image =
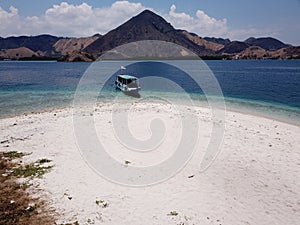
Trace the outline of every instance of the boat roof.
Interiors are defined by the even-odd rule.
[[[123,75],[117,75],[120,77],[124,79],[139,79],[136,77],[131,75],[127,75],[121,74]]]

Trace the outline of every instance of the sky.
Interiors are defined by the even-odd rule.
[[[202,37],[216,37],[229,38],[232,40],[244,40],[250,37],[266,37],[271,36],[277,38],[286,43],[300,46],[300,0],[195,0],[147,0],[127,0],[125,1],[115,0],[8,0],[0,0],[0,37],[26,35],[49,34],[59,36],[80,37],[90,36],[97,33],[104,34],[122,24],[122,23],[146,9],[149,9],[162,16],[177,29],[184,29],[197,34]]]

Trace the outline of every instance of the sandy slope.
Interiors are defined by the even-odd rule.
[[[60,52],[64,55],[66,54],[70,54],[74,51],[82,50],[94,41],[98,39],[100,37],[96,35],[95,36],[83,38],[75,38],[65,39],[61,39],[56,42],[53,47],[54,47],[56,51]]]
[[[147,187],[130,187],[113,183],[101,177],[90,168],[81,157],[75,141],[72,119],[72,110],[66,109],[5,119],[1,120],[0,140],[10,140],[1,144],[0,149],[6,151],[15,150],[33,153],[24,159],[30,161],[42,158],[52,159],[55,166],[53,170],[42,179],[35,179],[35,184],[42,189],[38,194],[50,201],[49,207],[55,207],[60,216],[58,223],[72,222],[77,221],[81,224],[267,224],[299,224],[300,212],[300,127],[263,118],[231,112],[226,112],[226,130],[220,153],[211,167],[203,173],[199,173],[199,163],[203,155],[203,151],[209,140],[211,126],[209,109],[197,108],[191,110],[200,120],[200,140],[197,150],[188,164],[183,170],[167,181]],[[155,164],[155,160],[164,160],[173,153],[171,149],[162,144],[156,155],[152,153],[147,157],[126,150],[124,146],[120,145],[111,130],[111,104],[104,104],[99,106],[94,114],[96,129],[100,138],[111,148],[110,152],[120,163],[124,163],[124,169],[128,166],[146,165]],[[130,127],[140,139],[149,137],[148,123],[150,118],[159,117],[164,119],[167,132],[166,140],[168,144],[176,146],[176,142],[180,136],[180,122],[175,110],[158,103],[146,103],[135,106],[132,111],[132,118],[138,119],[130,122]],[[170,215],[170,211],[176,211],[179,215]],[[125,165],[125,160],[131,161],[130,165]]]
[[[17,59],[25,57],[28,57],[37,56],[37,53],[28,48],[24,47],[19,47],[21,48],[7,49],[1,49],[0,52],[0,58],[11,59]]]

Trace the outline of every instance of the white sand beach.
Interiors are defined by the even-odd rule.
[[[166,225],[177,224],[253,224],[258,225],[281,224],[299,224],[300,213],[300,127],[270,119],[228,111],[226,113],[225,132],[218,157],[206,171],[199,173],[199,165],[210,137],[211,124],[210,111],[204,107],[190,110],[200,120],[200,140],[191,159],[182,170],[169,179],[161,183],[144,187],[133,187],[117,184],[104,178],[91,169],[82,157],[75,139],[71,108],[54,110],[50,112],[35,113],[1,120],[0,140],[5,142],[0,145],[1,151],[17,151],[33,153],[24,157],[24,162],[33,162],[42,158],[51,159],[54,166],[52,170],[41,178],[37,178],[32,181],[35,188],[28,189],[47,201],[50,207],[58,212],[57,225],[76,221],[80,224],[160,224]],[[149,137],[149,121],[155,117],[164,118],[166,131],[166,143],[162,143],[157,151],[141,154],[130,151],[120,144],[112,129],[111,116],[112,104],[104,103],[98,106],[94,114],[85,116],[94,117],[96,131],[103,144],[110,147],[109,152],[115,159],[124,164],[124,169],[131,166],[142,166],[153,165],[168,158],[180,139],[180,121],[176,112],[161,103],[142,103],[135,106],[131,113],[130,127],[133,134],[142,139]]]

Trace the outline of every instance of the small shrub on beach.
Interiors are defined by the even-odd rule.
[[[131,164],[131,162],[127,160],[124,161],[125,165],[127,165]]]
[[[25,153],[14,151],[11,151],[7,152],[3,152],[3,156],[10,159],[20,158],[26,155]]]
[[[54,166],[41,166],[41,164],[48,163],[52,161],[48,159],[40,159],[42,160],[38,160],[36,163],[32,163],[24,166],[20,166],[14,169],[12,174],[15,176],[20,177],[29,177],[33,178],[36,177],[40,177],[44,175],[46,173],[50,171],[50,169]]]
[[[174,211],[172,211],[168,214],[166,215],[171,216],[177,216],[178,214],[178,212]]]
[[[20,177],[40,177],[49,171],[53,166],[46,166],[46,167],[34,164],[28,164],[28,165],[17,167],[19,168],[15,168],[12,174],[15,176]]]
[[[27,154],[22,153],[14,151],[9,152],[0,152],[0,225],[12,225],[19,224],[17,225],[40,224],[54,224],[55,221],[52,212],[49,214],[50,210],[45,207],[43,201],[39,199],[33,198],[25,191],[30,185],[28,181],[21,183],[16,179],[20,177],[31,176],[37,176],[43,174],[48,171],[51,167],[43,167],[39,164],[35,163],[35,164],[26,165],[22,166],[13,161],[12,159],[19,158]]]
[[[108,203],[102,200],[96,200],[96,204],[102,207],[102,208],[106,208],[110,205]]]
[[[51,161],[53,160],[46,159],[42,159],[37,162],[41,164],[52,162]]]
[[[102,208],[107,208],[109,206],[107,202],[106,202],[102,204]]]
[[[79,225],[79,223],[80,222],[76,221],[72,223],[58,224],[61,225]]]
[[[105,201],[102,200],[96,200],[96,204],[99,205]]]

